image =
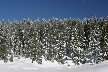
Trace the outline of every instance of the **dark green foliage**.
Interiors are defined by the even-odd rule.
[[[64,57],[66,56],[72,58],[72,60],[74,63],[79,65],[80,63],[84,64],[86,61],[86,57],[87,55],[91,55],[91,59],[92,63],[98,63],[102,61],[103,60],[108,60],[108,17],[107,20],[102,19],[104,18],[98,19],[95,17],[97,16],[92,17],[94,18],[88,19],[85,18],[84,21],[77,19],[65,20],[67,19],[61,20],[63,19],[58,20],[54,18],[50,19],[52,20],[47,21],[44,19],[40,20],[38,19],[33,22],[32,20],[28,19],[24,19],[24,20],[19,22],[15,20],[12,22],[8,22],[8,24],[5,24],[5,22],[3,20],[0,24],[0,58],[4,60],[4,61],[8,60],[8,55],[11,55],[10,60],[12,63],[13,61],[13,57],[21,57],[30,58],[32,59],[32,63],[36,61],[38,64],[42,64],[42,59],[48,60],[54,62],[55,59],[58,63],[63,64],[65,63]]]

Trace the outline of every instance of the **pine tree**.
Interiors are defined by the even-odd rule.
[[[3,28],[4,26],[2,23],[0,26],[1,30],[0,28],[0,57],[3,61],[4,59],[4,62],[7,62],[8,59],[7,58],[8,52],[6,51],[10,48],[8,48],[6,39],[5,28]]]
[[[92,59],[91,57],[92,63],[99,63],[101,60],[100,54],[101,48],[100,50],[99,42],[101,34],[101,32],[99,28],[98,22],[96,16],[92,18],[94,19],[91,21],[91,27],[90,40],[89,53],[91,53],[91,55]]]

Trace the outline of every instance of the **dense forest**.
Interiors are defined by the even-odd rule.
[[[39,63],[37,64],[42,64],[42,59],[48,60],[53,62],[55,59],[58,63],[63,64],[65,64],[64,63],[68,56],[69,57],[71,58],[72,62],[79,66],[80,63],[84,64],[87,61],[98,64],[98,63],[108,59],[108,17],[105,19],[101,17],[102,18],[96,18],[96,16],[91,17],[93,18],[84,18],[84,20],[79,19],[66,19],[66,18],[58,20],[58,18],[53,18],[48,20],[42,19],[38,19],[34,21],[33,21],[29,19],[24,19],[21,21],[13,20],[11,23],[10,21],[6,22],[4,20],[0,21],[0,59],[5,61],[3,62],[11,61],[9,62],[13,62],[13,57],[18,57],[20,60],[20,57],[29,58],[30,58],[32,63],[35,62]],[[90,56],[88,59],[87,56]],[[64,58],[65,56],[66,58]]]

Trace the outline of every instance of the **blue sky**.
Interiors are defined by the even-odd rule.
[[[67,18],[71,18],[69,17],[75,18],[79,18],[83,19],[85,17],[89,18],[93,16],[94,15],[96,15],[98,17],[102,17],[106,18],[106,17],[108,14],[108,0],[0,0],[0,20],[4,19],[6,22],[9,18],[11,20],[15,19],[18,20],[22,20],[24,18],[29,18],[33,20],[38,19],[36,18],[40,17],[40,19],[45,18],[45,19],[49,19],[50,17],[50,20],[53,16],[60,19]]]

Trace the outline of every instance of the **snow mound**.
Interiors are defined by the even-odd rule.
[[[42,62],[43,60],[43,64],[40,65],[35,62],[31,63],[32,61],[32,60],[28,58],[24,59],[26,58],[19,58],[21,59],[15,58],[14,57],[14,62],[10,62],[4,63],[4,61],[2,60],[0,60],[0,72],[108,72],[108,61],[105,61],[99,64],[92,65],[86,64],[78,66],[80,65],[75,65],[70,61],[72,60],[66,60],[66,62],[71,66],[67,66],[67,64],[62,65],[58,64],[55,60],[54,62],[46,61],[43,59]]]

